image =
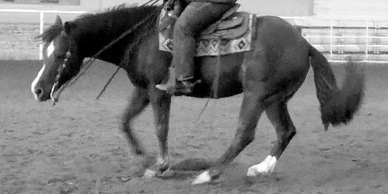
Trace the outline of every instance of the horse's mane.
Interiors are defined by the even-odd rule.
[[[114,6],[106,8],[102,11],[93,13],[88,13],[82,14],[76,17],[78,18],[75,19],[81,19],[85,17],[88,17],[93,16],[99,14],[103,14],[109,12],[122,10],[128,8],[137,7],[135,6],[129,5],[125,3],[121,4]]]
[[[110,7],[101,12],[83,14],[79,16],[74,20],[69,22],[78,23],[83,23],[79,27],[86,29],[95,29],[96,21],[98,21],[97,24],[104,25],[113,23],[112,20],[122,21],[123,25],[129,26],[133,26],[140,22],[144,17],[144,15],[150,14],[157,10],[158,6],[141,6],[141,7],[130,5],[125,4],[121,4],[116,6]],[[41,35],[37,36],[37,39],[39,39],[46,44],[51,42],[56,37],[60,34],[63,29],[63,25],[52,25],[44,31]],[[111,29],[118,26],[109,25],[110,28],[103,31],[106,33],[110,33]],[[157,27],[154,25],[150,25],[147,27]],[[154,17],[153,20],[156,21],[157,17]],[[156,24],[153,22],[149,22],[149,23]],[[125,17],[121,16],[125,15]]]

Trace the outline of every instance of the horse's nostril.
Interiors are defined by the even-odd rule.
[[[35,94],[39,97],[37,98],[41,98],[42,97],[44,92],[43,93],[43,89],[39,88],[35,88]]]

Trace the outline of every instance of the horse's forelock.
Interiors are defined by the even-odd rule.
[[[41,40],[43,43],[48,44],[52,42],[55,38],[56,37],[60,34],[63,29],[63,26],[61,25],[52,25],[40,35],[36,37]]]

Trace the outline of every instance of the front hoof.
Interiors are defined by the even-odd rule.
[[[144,178],[148,178],[149,179],[155,177],[164,178],[168,178],[173,176],[174,175],[174,171],[169,168],[169,163],[167,162],[157,162],[157,163],[153,165],[144,171]]]
[[[148,169],[146,170],[145,171],[143,177],[143,178],[150,179],[156,176],[157,174],[157,172],[153,170]]]
[[[175,171],[170,169],[168,169],[159,174],[156,175],[161,178],[165,178],[167,179],[173,177],[175,175]]]
[[[211,182],[212,180],[212,178],[209,173],[209,170],[208,170],[204,172],[197,176],[197,178],[191,183],[194,185],[202,184]]]
[[[155,170],[148,169],[144,171],[143,178],[148,179],[152,179],[150,178],[156,177],[166,179],[173,177],[175,174],[176,173],[172,170],[168,169],[162,172],[155,171]]]

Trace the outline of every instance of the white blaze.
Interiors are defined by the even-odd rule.
[[[31,85],[31,91],[34,95],[35,99],[38,100],[38,97],[36,93],[35,92],[36,87],[45,69],[45,64],[43,64],[43,66],[38,73],[37,77],[34,79]],[[54,51],[55,47],[54,48],[54,44],[52,41],[47,48],[46,51],[47,57],[51,55]]]
[[[47,48],[46,52],[47,56],[49,56],[54,52],[55,46],[54,48],[54,44],[52,41]]]
[[[31,91],[34,95],[35,99],[38,100],[38,97],[36,93],[35,94],[35,89],[37,84],[40,79],[40,78],[42,75],[44,71],[45,67],[45,65],[43,65],[43,66],[40,71],[39,71],[37,76],[33,81],[31,85]]]

